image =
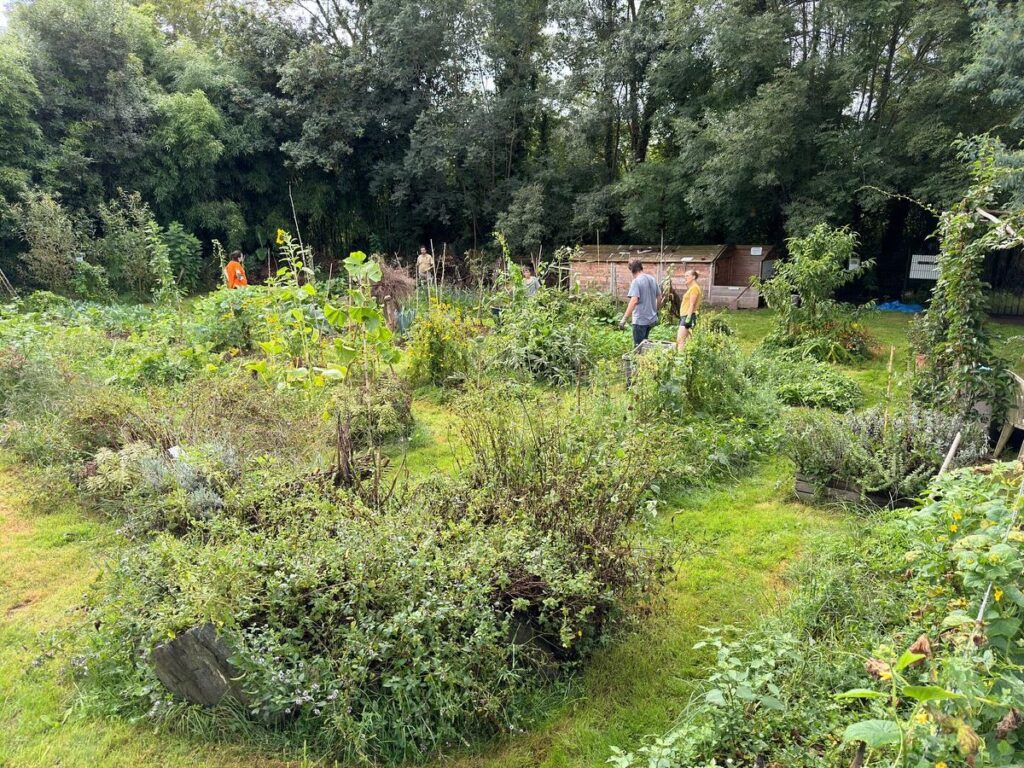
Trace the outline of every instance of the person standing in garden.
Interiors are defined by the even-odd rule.
[[[682,351],[697,321],[699,309],[701,304],[703,293],[697,279],[697,270],[690,269],[683,274],[686,288],[681,304],[681,316],[679,328],[677,334],[677,350]]]
[[[638,259],[632,259],[629,263],[629,269],[633,277],[627,293],[628,301],[627,307],[620,323],[620,327],[624,327],[628,321],[632,319],[632,332],[634,348],[648,338],[651,328],[656,324],[661,296],[660,286],[652,276],[644,272],[643,263]]]
[[[419,251],[416,263],[418,282],[425,284],[430,284],[435,265],[433,256],[427,250],[426,246],[421,245]]]
[[[532,266],[528,264],[523,266],[523,288],[526,296],[529,297],[536,294],[540,286],[540,282],[538,278],[534,273]]]
[[[239,250],[235,250],[230,255],[230,259],[225,267],[225,273],[228,289],[236,289],[248,285],[247,278],[244,267],[244,254]]]

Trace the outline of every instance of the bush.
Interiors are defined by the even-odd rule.
[[[411,337],[408,349],[410,377],[415,385],[429,384],[441,385],[462,383],[469,375],[472,353],[474,330],[460,309],[432,300],[425,314],[418,316],[411,330]]]
[[[199,520],[208,519],[223,509],[225,488],[239,479],[241,472],[238,456],[232,450],[216,445],[207,445],[185,450],[178,445],[174,454],[143,442],[132,442],[117,451],[102,447],[88,467],[83,485],[90,499],[122,523],[121,532],[134,538],[158,531],[167,531],[179,535],[184,533]]]
[[[487,343],[497,365],[541,381],[559,384],[576,382],[590,374],[597,361],[617,356],[630,350],[627,334],[614,329],[614,322],[608,316],[609,304],[607,300],[586,294],[544,290],[531,297],[522,297],[502,311],[500,322]]]
[[[866,493],[886,494],[893,502],[917,497],[939,469],[957,432],[962,432],[962,440],[952,466],[959,467],[977,463],[988,451],[988,439],[982,426],[977,422],[911,405],[904,411],[891,412],[887,407],[878,406],[863,412],[837,416],[829,414],[797,414],[790,423],[788,450],[799,472],[820,487],[833,483],[849,483]]]
[[[325,475],[297,477],[263,468],[242,476],[241,484],[225,492],[207,484],[224,502],[214,514],[187,516],[187,526],[159,532],[128,549],[93,593],[85,669],[118,708],[137,709],[159,720],[177,709],[147,662],[152,647],[179,632],[210,621],[232,647],[251,715],[344,759],[393,762],[422,758],[440,745],[511,728],[521,722],[526,705],[525,693],[594,649],[611,621],[652,585],[662,562],[657,552],[640,546],[652,475],[658,464],[639,448],[623,420],[598,423],[594,413],[567,414],[549,409],[542,419],[527,418],[507,393],[474,396],[462,405],[472,461],[464,481],[435,480],[406,493],[371,500],[334,486]],[[104,484],[118,488],[121,457],[108,452]],[[142,449],[129,485],[136,488],[154,456]],[[175,477],[177,499],[185,500],[199,490]],[[166,470],[154,474],[165,489]]]
[[[412,395],[407,385],[396,377],[381,376],[368,387],[336,387],[331,390],[329,412],[349,426],[352,441],[357,448],[380,446],[385,442],[410,435],[413,426]]]
[[[201,245],[200,240],[186,230],[179,222],[172,221],[160,235],[167,250],[170,268],[176,284],[187,293],[193,293],[201,287],[204,278]]]
[[[23,240],[28,246],[28,250],[20,256],[19,270],[30,285],[52,291],[60,295],[88,299],[107,299],[111,296],[103,267],[85,261],[90,241],[88,225],[82,219],[71,215],[58,200],[45,193],[30,193],[23,203],[13,206],[11,212]]]
[[[192,306],[191,318],[188,327],[188,335],[191,341],[208,346],[213,352],[222,352],[232,349],[251,352],[257,350],[257,342],[263,338],[263,323],[262,314],[270,301],[268,293],[260,289],[232,290],[221,288],[196,300]]]
[[[151,211],[139,193],[127,193],[119,190],[118,197],[101,204],[98,213],[101,224],[101,236],[91,243],[91,258],[105,269],[114,290],[141,300],[148,299],[156,286],[147,243],[147,227],[155,222]]]
[[[743,361],[738,348],[730,338],[722,334],[704,330],[695,334],[681,352],[655,350],[639,357],[631,391],[634,407],[639,417],[652,419],[667,415],[680,420],[701,419],[729,419],[748,416],[756,424],[768,423],[774,413],[771,402],[759,388],[745,375]]]
[[[780,402],[786,405],[828,409],[843,412],[857,407],[863,401],[863,392],[856,382],[831,365],[811,359],[783,353],[768,354],[763,352],[753,356],[746,365],[746,375],[773,392]]]
[[[788,240],[790,259],[779,264],[773,277],[759,285],[775,315],[775,324],[764,345],[771,348],[797,347],[807,356],[832,362],[845,362],[870,357],[871,341],[856,311],[833,300],[835,290],[848,283],[870,266],[872,262],[866,262],[857,270],[848,270],[848,262],[857,247],[857,236],[845,229],[831,229],[823,224],[816,227],[805,237]]]

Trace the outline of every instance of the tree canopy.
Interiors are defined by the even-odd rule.
[[[10,4],[8,29],[0,36],[0,188],[6,219],[32,195],[45,194],[98,237],[104,234],[101,207],[124,192],[139,194],[158,222],[231,247],[257,248],[294,221],[318,254],[336,255],[358,247],[407,254],[429,238],[461,250],[487,246],[499,227],[517,254],[578,241],[777,242],[807,234],[817,223],[850,227],[860,235],[862,254],[876,258],[883,280],[936,225],[934,217],[905,197],[942,209],[962,197],[968,181],[954,145],[958,137],[989,132],[1013,147],[1024,132],[1024,61],[1019,50],[1024,14],[1018,4],[979,0],[623,0],[262,0],[164,0],[128,3],[117,0],[24,0]],[[0,264],[11,267],[26,248],[13,226],[4,226]]]

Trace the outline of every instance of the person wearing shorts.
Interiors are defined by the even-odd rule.
[[[628,321],[632,320],[632,332],[634,348],[646,340],[652,327],[656,324],[661,296],[660,286],[652,276],[644,272],[642,262],[638,259],[632,259],[629,263],[629,270],[634,277],[627,292],[628,304],[619,326],[624,327]]]
[[[676,342],[678,351],[683,350],[697,321],[703,294],[702,290],[697,280],[697,274],[696,270],[691,269],[684,273],[684,279],[686,288],[681,305],[681,318]]]

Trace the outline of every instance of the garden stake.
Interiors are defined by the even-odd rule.
[[[893,366],[895,346],[891,344],[890,349],[890,354],[887,369],[887,380],[886,405],[885,417],[883,425],[883,434],[887,432],[889,413],[889,403],[891,403],[891,396],[893,376]]]
[[[298,222],[294,201],[292,194],[292,187],[290,182],[288,188],[289,198],[293,215],[293,221],[295,225],[297,238],[299,242],[300,249],[304,250],[304,247]]]
[[[938,473],[938,476],[943,475],[949,467],[959,447],[962,437],[962,432],[958,431],[955,436],[942,465]]]
[[[0,269],[0,288],[2,288],[10,294],[12,298],[17,298],[17,294],[13,286],[4,273],[2,269]]]

